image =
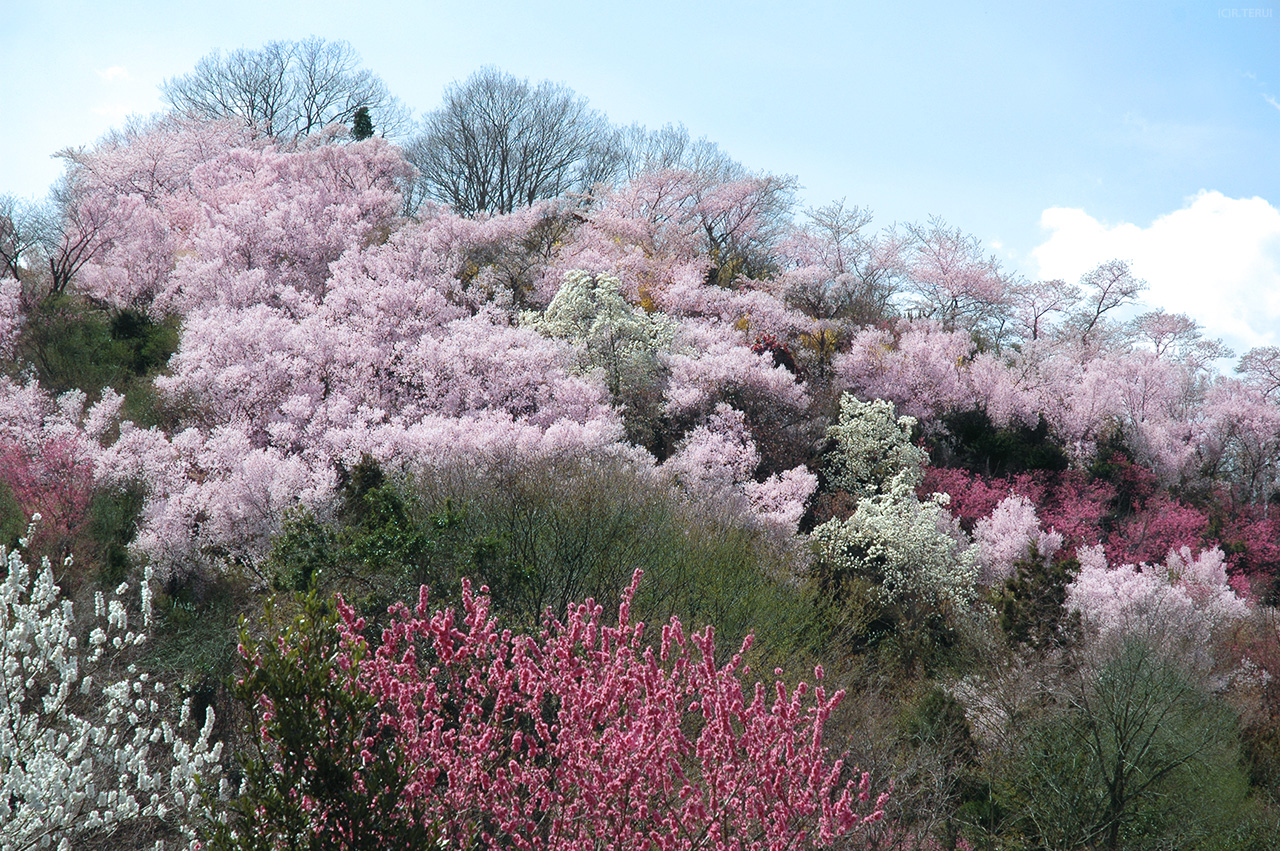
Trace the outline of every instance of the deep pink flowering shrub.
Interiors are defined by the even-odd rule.
[[[430,612],[425,587],[414,610],[399,603],[378,640],[365,637],[366,621],[339,599],[341,646],[335,662],[352,687],[374,696],[376,707],[365,746],[371,758],[390,741],[412,771],[403,792],[408,809],[420,812],[450,847],[554,849],[784,849],[822,847],[881,817],[887,793],[872,800],[868,776],[831,759],[823,740],[824,725],[844,692],[827,693],[820,681],[811,691],[807,684],[744,687],[749,670],[738,653],[725,666],[716,663],[712,628],[688,634],[674,617],[652,645],[644,641],[644,624],[629,621],[629,606],[640,576],[638,571],[620,606],[617,627],[601,622],[602,608],[591,601],[571,607],[564,622],[549,617],[538,635],[517,635],[497,628],[484,587],[478,595],[464,582],[463,609]],[[317,822],[325,823],[324,800],[311,801]]]
[[[1001,478],[991,478],[955,468],[926,467],[919,491],[923,493],[944,492],[951,496],[950,511],[970,530],[980,519],[990,516],[1000,502],[1012,494],[1024,496],[1031,502],[1043,527],[1053,529],[1062,536],[1068,549],[1102,540],[1104,518],[1109,512],[1115,489],[1107,483],[1091,479],[1080,471],[1038,471]]]

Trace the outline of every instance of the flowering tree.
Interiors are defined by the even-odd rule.
[[[127,653],[146,641],[151,614],[147,579],[142,584],[142,624],[130,624],[130,613],[122,596],[130,587],[123,583],[110,598],[96,594],[94,628],[86,635],[77,630],[72,603],[62,598],[47,558],[38,571],[28,567],[20,550],[0,549],[6,573],[0,592],[0,850],[15,851],[52,846],[64,851],[115,832],[127,823],[149,822],[152,830],[192,833],[193,820],[204,812],[199,782],[211,783],[218,779],[221,745],[209,742],[214,720],[211,708],[193,741],[179,732],[189,722],[190,702],[184,702],[177,726],[164,713],[171,701],[164,684],[126,661]],[[38,513],[20,546],[24,548],[40,518]]]
[[[905,601],[930,607],[965,604],[972,596],[978,572],[978,552],[947,510],[949,496],[937,493],[922,501],[905,473],[898,473],[881,493],[860,500],[853,514],[846,520],[832,519],[812,532],[824,573],[836,579],[860,575],[876,584],[883,602]]]
[[[22,306],[22,286],[18,279],[5,273],[0,273],[0,357],[7,358],[12,356],[17,337],[24,320]]]
[[[758,482],[754,477],[761,458],[746,427],[745,416],[722,402],[705,423],[690,432],[660,468],[692,498],[714,505],[720,505],[743,517],[756,516],[765,525],[785,535],[794,534],[810,497],[817,486],[817,478],[803,467],[796,467]]]
[[[1204,550],[1194,556],[1189,547],[1171,550],[1163,564],[1109,567],[1103,549],[1097,546],[1079,550],[1081,569],[1075,580],[1067,589],[1067,608],[1081,612],[1083,619],[1105,638],[1149,628],[1154,621],[1176,625],[1188,645],[1203,647],[1208,640],[1248,614],[1249,607],[1229,582],[1222,551],[1216,548]]]
[[[925,224],[905,225],[907,238],[904,255],[905,289],[909,295],[911,309],[919,316],[936,320],[949,331],[957,329],[994,332],[999,324],[997,318],[1009,298],[1009,283],[994,255],[984,257],[980,241],[936,217]]]
[[[464,582],[462,610],[429,611],[425,587],[413,612],[399,603],[378,642],[365,638],[366,621],[340,598],[338,634],[302,634],[288,629],[276,644],[247,647],[248,681],[281,658],[291,679],[316,680],[323,694],[367,695],[372,701],[368,722],[345,728],[330,714],[321,729],[339,733],[314,760],[290,751],[282,712],[293,711],[295,688],[258,679],[263,691],[245,696],[266,751],[249,771],[269,789],[282,790],[271,773],[300,772],[287,807],[273,791],[266,809],[245,798],[237,803],[243,847],[365,847],[365,836],[390,837],[382,847],[405,847],[409,833],[425,828],[450,846],[575,849],[583,847],[701,849],[781,849],[823,847],[882,815],[886,793],[870,804],[869,777],[830,760],[822,739],[824,724],[844,693],[806,686],[744,689],[740,678],[749,671],[738,654],[722,667],[716,664],[712,629],[687,635],[674,617],[653,646],[643,643],[644,625],[628,620],[639,572],[621,602],[617,627],[601,624],[602,608],[590,602],[570,607],[565,622],[550,618],[537,636],[518,636],[496,627],[484,589],[478,595]],[[343,812],[374,813],[351,798],[385,798],[386,786],[372,784],[391,765],[404,767],[378,821],[343,834]],[[326,785],[318,768],[335,760],[358,768],[351,785]],[[307,659],[328,664],[318,672],[301,665]],[[335,844],[318,846],[311,837],[323,835]]]
[[[1032,552],[1047,562],[1062,548],[1063,536],[1053,530],[1046,532],[1042,530],[1034,505],[1024,496],[1012,494],[999,503],[990,515],[978,521],[973,532],[979,551],[979,558],[982,569],[980,579],[985,584],[998,584],[1012,576],[1018,562],[1027,559]]]
[[[911,417],[893,418],[894,405],[881,399],[864,402],[847,393],[841,398],[839,423],[828,428],[828,435],[836,444],[828,462],[828,477],[833,487],[842,489],[857,497],[867,497],[887,491],[894,478],[901,474],[909,487],[920,483],[922,466],[928,462],[927,451],[911,443],[910,434],[917,421]]]
[[[917,494],[928,452],[910,443],[909,436],[914,420],[908,416],[893,420],[893,404],[880,400],[864,403],[846,393],[841,402],[841,422],[828,430],[836,445],[829,463],[828,480],[858,498],[855,509],[847,519],[834,518],[816,528],[812,535],[818,555],[818,582],[836,599],[846,596],[852,583],[870,582],[882,604],[901,602],[910,610],[963,604],[971,598],[977,576],[979,552],[947,509],[950,499],[946,493],[935,493],[923,500]]]
[[[628,305],[618,279],[607,275],[593,276],[578,269],[567,273],[563,284],[542,315],[530,317],[529,324],[548,336],[569,341],[578,349],[581,368],[602,368],[609,389],[616,396],[651,382],[658,369],[658,354],[670,348],[675,325],[662,314],[649,314]]]
[[[902,239],[891,233],[871,234],[864,232],[872,220],[872,211],[857,206],[847,207],[842,201],[806,212],[808,222],[789,236],[781,246],[789,267],[782,276],[788,303],[816,318],[836,318],[867,322],[886,318],[900,274]]]

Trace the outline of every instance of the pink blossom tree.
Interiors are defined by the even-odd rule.
[[[661,469],[692,499],[711,505],[718,505],[741,517],[752,517],[785,537],[794,535],[809,499],[817,488],[817,477],[801,466],[756,481],[756,473],[761,459],[741,412],[721,402],[704,425],[698,426],[686,435],[674,454],[661,465]]]
[[[250,794],[235,805],[244,820],[232,827],[256,847],[275,848],[325,837],[346,847],[370,847],[368,839],[385,834],[381,848],[424,828],[449,845],[541,849],[581,848],[766,849],[825,847],[882,817],[887,793],[872,800],[868,776],[832,760],[823,739],[825,723],[844,694],[816,685],[745,687],[742,655],[717,666],[711,628],[688,635],[674,617],[651,644],[628,615],[638,572],[620,604],[617,626],[606,624],[593,601],[570,606],[563,622],[549,616],[540,634],[525,636],[497,628],[487,594],[463,585],[462,608],[430,611],[425,587],[414,610],[397,603],[379,639],[369,639],[365,619],[339,598],[337,633],[302,634],[291,628],[274,644],[246,644],[246,700],[263,753],[249,768]],[[310,763],[277,719],[296,717],[299,706],[288,681],[320,677],[330,712],[307,735],[327,751]],[[353,771],[353,785],[335,785],[316,771],[320,761],[338,771]],[[360,836],[344,834],[343,824],[359,815]],[[289,789],[278,786],[281,772],[290,772]],[[358,717],[368,695],[367,721]],[[260,674],[279,670],[280,682]]]
[[[1218,636],[1249,613],[1249,605],[1230,584],[1222,551],[1216,548],[1194,552],[1188,547],[1170,550],[1163,564],[1126,564],[1111,568],[1100,545],[1079,550],[1080,572],[1067,589],[1066,607],[1082,613],[1087,625],[1097,630],[1104,639],[1130,632],[1177,624],[1187,645],[1205,647],[1211,638]]]
[[[1048,561],[1062,548],[1063,536],[1052,529],[1046,532],[1042,528],[1034,506],[1027,497],[1014,494],[1000,501],[990,515],[977,521],[974,531],[974,539],[979,551],[979,583],[985,585],[998,585],[1013,575],[1018,562],[1028,559],[1033,552],[1040,558]]]
[[[1009,299],[1010,284],[993,255],[985,257],[979,240],[935,217],[926,223],[905,226],[906,235],[904,288],[910,295],[912,313],[919,317],[934,320],[947,330],[981,331],[987,334],[998,333],[998,325],[995,321]]]

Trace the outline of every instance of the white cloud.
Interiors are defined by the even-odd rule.
[[[125,68],[117,65],[104,69],[94,71],[102,79],[109,82],[114,82],[120,80],[130,80],[131,76]]]
[[[1160,216],[1145,228],[1128,222],[1112,225],[1097,220],[1082,209],[1054,207],[1042,212],[1040,224],[1050,235],[1032,253],[1042,279],[1062,278],[1072,282],[1099,263],[1112,259],[1130,260],[1135,275],[1148,281],[1150,289],[1142,296],[1147,305],[1192,316],[1205,330],[1206,336],[1220,338],[1239,353],[1258,345],[1280,345],[1280,211],[1262,198],[1231,199],[1216,191],[1201,191],[1179,210]]]

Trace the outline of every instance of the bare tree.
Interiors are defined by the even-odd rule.
[[[592,181],[608,175],[612,132],[604,117],[568,88],[545,81],[536,86],[490,66],[447,88],[442,106],[426,117],[421,134],[406,147],[406,156],[420,171],[421,194],[448,204],[461,214],[505,213],[538,200],[589,189]]]
[[[267,136],[292,141],[334,123],[351,124],[358,109],[367,108],[384,136],[395,135],[407,126],[407,111],[389,93],[381,79],[359,65],[359,57],[347,41],[331,42],[313,36],[300,42],[273,41],[256,50],[240,48],[224,55],[219,50],[202,58],[191,73],[166,80],[161,86],[165,99],[178,111],[211,118],[236,118]]]
[[[66,175],[52,188],[49,199],[34,212],[32,220],[36,230],[36,251],[47,266],[48,280],[40,295],[57,295],[64,292],[80,269],[97,257],[111,243],[110,222],[111,210],[100,198],[84,196],[73,175]]]
[[[1078,340],[1087,351],[1105,342],[1109,332],[1107,314],[1123,306],[1134,303],[1141,292],[1147,289],[1147,282],[1134,277],[1127,262],[1120,260],[1112,260],[1101,264],[1083,276],[1079,285],[1085,296],[1068,318],[1066,324],[1068,334]]]
[[[10,195],[2,195],[0,199],[0,275],[8,275],[18,279],[22,279],[25,262],[30,260],[30,254],[40,243],[40,232],[38,210],[36,206]]]

